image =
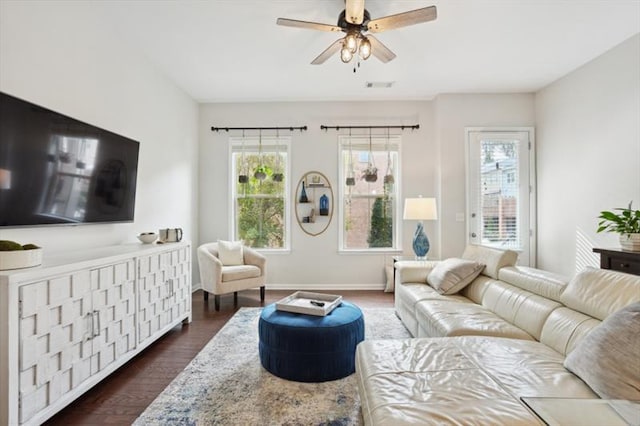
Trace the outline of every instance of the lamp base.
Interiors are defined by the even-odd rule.
[[[412,246],[418,260],[425,260],[430,247],[429,240],[424,232],[424,228],[422,222],[419,222],[415,231]]]

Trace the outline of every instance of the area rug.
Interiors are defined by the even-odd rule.
[[[133,425],[350,425],[363,424],[355,375],[338,380],[321,383],[299,383],[278,378],[265,370],[260,363],[258,353],[258,322],[261,308],[241,308],[191,362],[136,420]],[[366,339],[406,338],[411,336],[396,316],[393,308],[363,308]]]

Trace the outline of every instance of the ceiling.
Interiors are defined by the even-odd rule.
[[[344,0],[265,0],[157,1],[136,1],[96,2],[92,4],[114,31],[136,49],[172,81],[198,102],[305,101],[340,100],[407,100],[430,99],[441,93],[495,93],[536,91],[601,54],[640,31],[640,0],[417,0],[395,1],[367,0],[365,5],[372,19],[432,5],[437,5],[438,17],[435,21],[377,34],[378,39],[398,55],[396,59],[384,65],[372,56],[354,73],[352,64],[343,64],[337,54],[322,65],[310,65],[313,59],[343,34],[277,26],[276,19],[280,17],[334,24],[344,7]],[[366,82],[383,82],[394,81],[393,88],[365,88]]]

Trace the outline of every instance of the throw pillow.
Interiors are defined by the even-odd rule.
[[[457,293],[474,280],[482,271],[485,265],[477,262],[458,258],[450,258],[438,263],[432,270],[427,277],[428,284],[440,293],[449,295]]]
[[[640,302],[636,302],[612,314],[586,336],[565,359],[564,366],[579,377],[596,393],[603,399],[613,399],[640,400],[640,361],[638,357],[638,336],[640,336]]]
[[[243,241],[228,241],[218,240],[218,251],[219,259],[224,266],[244,265],[243,256]]]

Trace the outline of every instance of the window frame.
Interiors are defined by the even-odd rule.
[[[394,188],[395,204],[393,208],[394,215],[393,228],[393,246],[388,248],[345,248],[344,243],[345,236],[344,223],[346,218],[345,207],[346,186],[345,182],[346,178],[345,170],[347,165],[343,164],[343,152],[349,149],[349,140],[351,140],[353,150],[368,151],[369,147],[369,135],[339,135],[338,140],[338,197],[337,201],[338,213],[338,253],[343,254],[399,254],[403,252],[402,245],[403,224],[400,198],[402,193],[401,183],[402,169],[401,135],[375,135],[371,136],[372,146],[372,151],[387,152],[387,138],[391,151],[396,153],[396,162],[394,172]],[[386,172],[386,163],[383,168],[377,165],[379,170],[378,179],[383,179],[384,175],[379,172]],[[376,198],[372,196],[359,196],[356,198]],[[356,179],[361,178],[356,175]]]
[[[286,254],[291,252],[291,199],[292,195],[291,190],[291,136],[262,136],[262,151],[276,153],[275,145],[284,145],[286,148],[286,160],[283,168],[284,178],[283,196],[284,198],[284,246],[281,248],[261,248],[251,247],[258,252],[273,254]],[[229,144],[228,156],[229,166],[229,186],[230,190],[229,205],[229,218],[228,227],[231,240],[240,240],[239,235],[236,234],[237,224],[237,181],[238,173],[236,169],[236,163],[234,160],[234,153],[241,153],[243,139],[245,152],[257,153],[259,144],[260,137],[256,136],[247,136],[243,137],[229,137]],[[284,152],[281,148],[280,152]]]

